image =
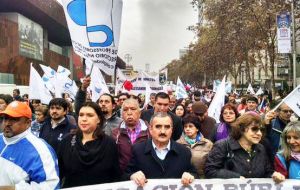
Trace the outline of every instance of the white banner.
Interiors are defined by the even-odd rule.
[[[102,184],[100,185],[84,186],[72,188],[67,188],[70,190],[300,190],[299,180],[286,180],[282,183],[278,184],[275,184],[272,179],[268,178],[250,178],[246,179],[204,179],[202,180],[198,179],[194,181],[191,185],[185,186],[182,185],[180,179],[149,179],[147,184],[143,187],[137,187],[133,181],[129,181],[123,182]]]
[[[278,53],[291,53],[291,32],[290,28],[291,18],[289,13],[283,13],[278,15],[277,16],[277,39]]]
[[[130,91],[129,93],[132,94],[137,95],[141,93],[141,94],[145,94],[146,92],[146,83],[148,84],[151,90],[151,92],[155,92],[156,93],[164,90],[162,85],[159,84],[159,75],[152,76],[148,74],[145,72],[140,72],[137,77],[133,78],[126,77],[122,72],[122,71],[118,69],[117,71],[116,84],[116,92],[121,91],[122,91],[122,87],[123,83],[127,80],[131,81],[133,87]]]
[[[120,30],[121,23],[122,5],[123,5],[122,0],[113,0],[115,1],[108,0],[86,1],[62,0],[66,17],[74,51],[80,56],[86,59],[93,61],[93,63],[108,75],[113,75],[117,58]]]

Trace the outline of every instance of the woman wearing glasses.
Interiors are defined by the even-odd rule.
[[[289,179],[300,179],[300,121],[293,121],[295,122],[290,122],[285,128],[282,133],[281,138],[282,138],[281,151],[275,155],[275,170],[279,172]]]
[[[212,150],[209,154],[206,162],[205,169],[205,174],[207,178],[264,178],[273,177],[274,181],[279,182],[283,181],[285,179],[283,175],[273,170],[270,162],[265,150],[264,146],[259,143],[261,141],[263,134],[262,135],[261,121],[260,117],[257,113],[253,112],[247,112],[240,117],[230,126],[232,127],[230,137],[227,139],[219,141],[215,144]]]
[[[227,138],[229,136],[231,129],[231,124],[236,120],[239,115],[239,114],[234,104],[230,103],[229,103],[227,104],[226,104],[222,107],[220,117],[220,123],[216,124],[216,126],[210,138],[211,142],[215,142],[219,140]]]

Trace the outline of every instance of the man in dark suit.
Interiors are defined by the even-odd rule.
[[[151,135],[152,139],[148,139],[148,140],[133,146],[133,151],[132,158],[126,170],[127,177],[134,181],[138,186],[144,186],[147,181],[147,178],[159,178],[157,179],[166,178],[181,178],[182,185],[188,185],[193,182],[194,178],[197,177],[196,171],[191,162],[191,153],[189,149],[182,145],[172,140],[171,139],[173,129],[173,125],[172,118],[166,113],[157,112],[153,116],[150,123],[149,131]]]
[[[180,118],[171,112],[169,110],[169,105],[170,99],[169,95],[163,92],[160,92],[156,94],[155,98],[154,109],[147,110],[143,111],[141,115],[141,119],[150,123],[150,120],[154,113],[160,112],[167,113],[172,119],[173,124],[173,128],[172,139],[176,141],[177,140],[179,139],[182,133],[183,129],[181,118]]]

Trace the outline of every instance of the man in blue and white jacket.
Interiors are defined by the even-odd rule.
[[[30,130],[31,118],[32,114],[28,105],[23,102],[13,101],[15,102],[10,103],[4,111],[0,112],[0,116],[3,117],[3,132],[0,136],[0,186],[10,186],[16,189],[59,189],[59,178],[57,160],[54,150],[44,141],[34,136]]]

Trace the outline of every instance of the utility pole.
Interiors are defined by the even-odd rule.
[[[295,27],[296,29],[295,24],[295,16],[294,11],[295,13],[294,6],[294,0],[292,0],[291,3],[292,20],[292,43],[293,49],[292,53],[293,63],[293,88],[294,90],[297,86],[296,75],[296,34]]]

